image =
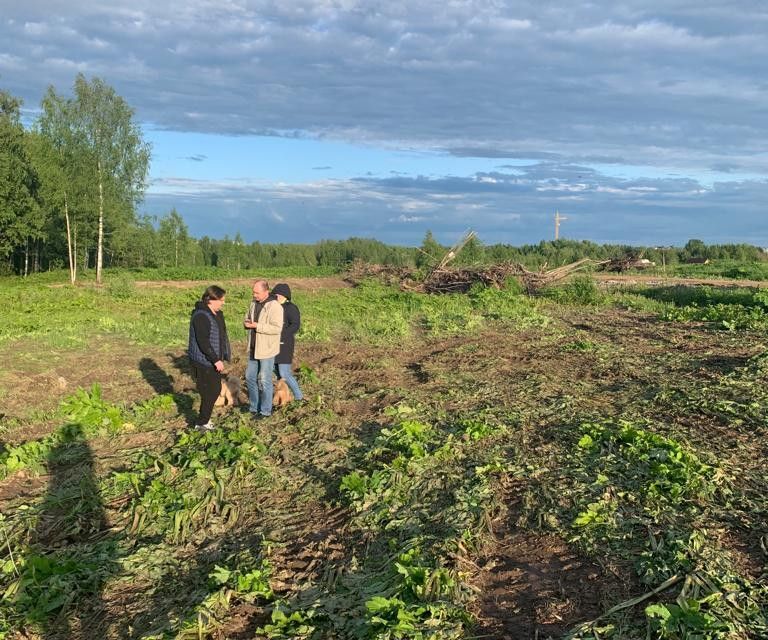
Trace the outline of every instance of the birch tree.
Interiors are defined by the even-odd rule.
[[[72,130],[75,144],[90,159],[97,192],[98,214],[96,272],[96,281],[101,284],[104,252],[104,228],[107,202],[112,202],[111,213],[117,215],[120,210],[132,209],[143,197],[146,186],[150,157],[150,145],[143,140],[141,128],[133,121],[134,111],[112,88],[99,78],[94,77],[90,82],[80,73],[75,81],[71,115]]]

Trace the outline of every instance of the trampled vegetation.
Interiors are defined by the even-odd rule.
[[[682,288],[604,290],[582,275],[536,299],[511,288],[502,291],[477,287],[465,295],[429,296],[390,288],[371,280],[355,288],[286,275],[304,315],[296,366],[309,401],[256,424],[237,409],[219,415],[217,431],[198,435],[186,428],[197,401],[183,355],[188,313],[201,288],[187,283],[148,286],[123,275],[102,288],[51,286],[50,277],[7,282],[14,300],[0,334],[0,351],[20,365],[0,374],[3,447],[0,451],[0,637],[11,638],[554,638],[763,638],[768,632],[768,479],[764,470],[768,419],[768,333],[765,294],[751,289]],[[242,375],[244,346],[236,325],[250,295],[247,281],[222,282],[228,291],[225,309],[238,354],[231,368]]]

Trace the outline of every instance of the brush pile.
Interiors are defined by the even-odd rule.
[[[405,267],[398,267],[354,262],[348,270],[344,280],[356,284],[369,277],[375,277],[389,285],[397,285],[403,290],[427,293],[466,293],[476,284],[481,284],[487,287],[503,288],[507,280],[511,278],[518,280],[528,294],[532,294],[568,276],[591,263],[591,259],[583,259],[573,263],[549,270],[530,271],[518,263],[508,262],[494,265],[454,268],[443,265],[435,268],[425,276],[420,277],[418,272]]]
[[[517,279],[528,294],[534,294],[593,262],[589,257],[551,270],[546,270],[546,264],[538,271],[530,271],[518,263],[508,262],[493,265],[460,267],[456,268],[447,266],[475,236],[474,231],[469,230],[462,239],[442,256],[425,276],[420,272],[409,268],[365,263],[359,260],[354,261],[347,270],[345,280],[355,285],[367,278],[374,277],[391,286],[397,285],[403,290],[427,293],[466,293],[476,284],[481,284],[487,287],[503,288],[507,280],[511,278]]]
[[[411,268],[367,263],[359,259],[355,259],[347,268],[343,276],[343,279],[353,285],[357,285],[367,278],[376,278],[388,285],[399,285],[403,282],[413,278],[415,273]]]
[[[601,271],[619,273],[633,269],[640,270],[655,266],[655,263],[645,258],[634,256],[627,256],[619,258],[614,258],[598,263],[597,270]]]
[[[534,294],[546,287],[565,278],[588,264],[592,261],[588,259],[583,259],[576,262],[550,270],[543,268],[538,271],[530,271],[518,263],[509,262],[481,267],[451,268],[443,268],[434,270],[421,282],[411,289],[432,293],[443,293],[466,292],[477,283],[498,288],[502,288],[507,280],[511,278],[518,280],[528,294]]]

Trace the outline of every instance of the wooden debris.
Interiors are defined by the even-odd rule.
[[[566,277],[592,263],[591,259],[586,258],[570,264],[549,270],[530,271],[521,265],[511,262],[485,266],[450,268],[445,266],[433,269],[424,279],[418,279],[416,272],[404,267],[368,264],[360,262],[353,263],[347,272],[345,279],[355,284],[368,277],[376,277],[391,285],[397,285],[403,290],[431,293],[465,293],[478,283],[488,287],[502,288],[509,278],[515,278],[520,282],[527,293],[532,294]]]
[[[389,285],[399,285],[402,281],[413,277],[414,273],[411,268],[367,263],[358,259],[350,264],[345,273],[343,279],[351,284],[356,285],[368,278],[374,277]]]
[[[636,256],[626,256],[622,258],[614,258],[598,263],[598,270],[618,273],[633,269],[643,269],[655,266],[655,263],[647,259]]]
[[[475,231],[469,230],[459,242],[450,249],[436,265],[428,277],[428,280],[432,275],[432,273],[438,272],[444,270],[449,262],[453,260],[469,241],[476,236]]]

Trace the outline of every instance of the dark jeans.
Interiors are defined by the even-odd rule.
[[[214,405],[221,391],[221,374],[213,367],[208,367],[192,362],[193,370],[196,382],[197,389],[201,398],[201,402],[199,414],[196,424],[201,425],[208,423],[210,420]]]

